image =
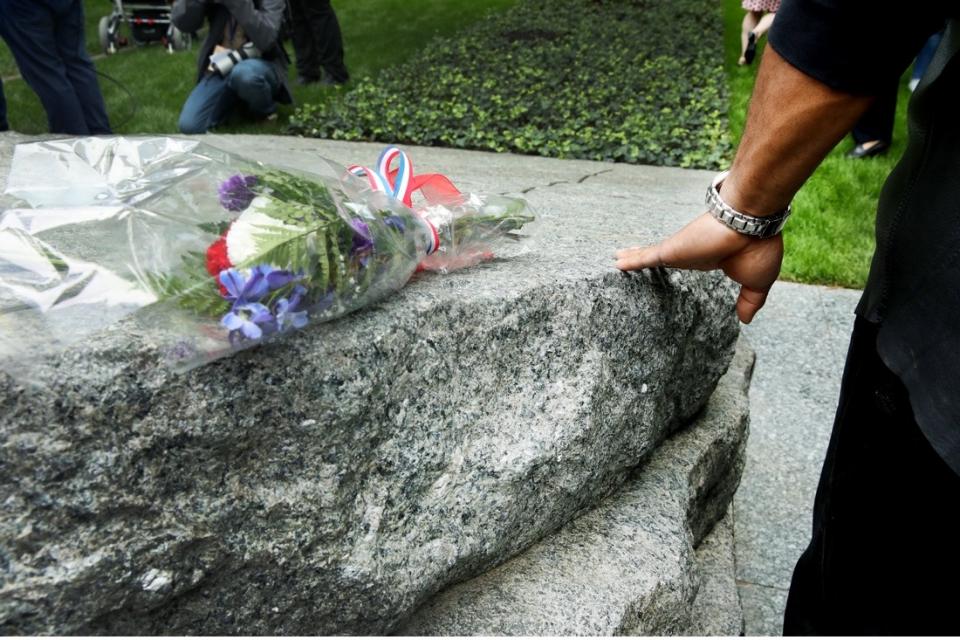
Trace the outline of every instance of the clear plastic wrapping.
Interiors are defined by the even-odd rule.
[[[534,218],[523,200],[460,193],[444,175],[413,176],[409,158],[397,148],[386,148],[375,170],[354,166],[347,169],[319,158],[310,172],[267,166],[190,139],[109,137],[60,140],[18,145],[0,209],[0,367],[16,367],[68,346],[130,315],[175,369],[190,368],[314,322],[335,319],[400,289],[418,268],[445,272],[481,261],[516,243],[519,229]]]

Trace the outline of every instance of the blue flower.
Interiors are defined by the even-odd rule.
[[[221,323],[230,333],[231,341],[241,337],[256,341],[262,337],[265,329],[271,328],[274,318],[267,307],[259,303],[248,303],[236,307],[221,318]]]
[[[222,183],[218,190],[220,204],[226,209],[230,211],[241,211],[247,208],[255,195],[251,188],[257,185],[258,180],[256,176],[245,176],[240,173],[231,177]]]
[[[220,282],[226,290],[224,298],[234,303],[234,306],[260,300],[270,291],[276,290],[303,276],[299,274],[295,274],[286,270],[278,270],[267,264],[261,264],[250,269],[248,278],[242,272],[236,269],[227,269],[220,272],[219,277]]]
[[[400,233],[402,233],[405,231],[406,225],[404,221],[401,217],[393,215],[384,217],[384,223],[388,226],[394,229]]]
[[[307,312],[297,310],[307,289],[300,285],[294,286],[289,298],[280,298],[273,306],[273,311],[261,302],[268,294],[303,278],[303,274],[276,269],[266,263],[251,268],[247,275],[236,269],[225,269],[219,275],[219,280],[226,292],[223,297],[232,302],[231,311],[222,317],[221,324],[228,329],[231,344],[245,340],[258,340],[265,335],[291,327],[302,328],[307,322]]]
[[[225,298],[234,303],[234,306],[258,301],[270,290],[269,283],[266,277],[270,271],[265,272],[260,265],[250,270],[249,277],[245,277],[239,270],[231,268],[220,272],[219,277],[220,282],[227,291]]]
[[[277,270],[273,269],[267,265],[261,265],[261,269],[265,270],[267,282],[271,291],[276,290],[290,283],[303,277],[303,273],[295,274],[286,270]]]
[[[280,298],[277,302],[275,308],[278,328],[282,331],[292,327],[298,329],[302,328],[307,324],[308,320],[306,311],[298,311],[298,308],[306,291],[304,287],[298,285],[294,289],[289,299],[285,298]]]

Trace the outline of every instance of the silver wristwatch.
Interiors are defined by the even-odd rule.
[[[706,204],[711,215],[730,228],[740,233],[760,238],[770,238],[780,233],[792,211],[789,205],[782,210],[768,216],[760,217],[747,214],[738,211],[726,203],[719,194],[719,189],[730,171],[724,171],[717,175],[713,180],[706,193]]]

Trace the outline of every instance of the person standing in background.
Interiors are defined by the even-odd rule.
[[[293,42],[299,83],[304,84],[319,83],[330,86],[341,85],[349,81],[349,74],[344,62],[342,34],[336,14],[329,0],[289,0]]]
[[[85,49],[83,0],[0,0],[0,34],[10,48],[23,78],[39,97],[47,115],[50,132],[77,135],[95,135],[112,133],[93,63]]]
[[[892,145],[899,89],[899,81],[891,83],[862,116],[851,132],[856,145],[847,155],[851,158],[860,159],[885,154]],[[942,31],[930,36],[916,57],[911,79],[908,85],[911,92],[916,88],[940,42]]]
[[[742,6],[747,12],[742,21],[741,47],[741,55],[738,62],[741,66],[751,64],[755,58],[757,44],[760,38],[769,31],[773,23],[776,12],[779,8],[780,0],[742,0]]]
[[[899,80],[892,80],[889,84],[857,122],[851,132],[856,145],[846,156],[857,159],[871,157],[884,154],[888,151],[892,143],[893,134],[899,89]]]

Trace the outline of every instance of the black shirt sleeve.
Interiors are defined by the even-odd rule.
[[[858,95],[876,95],[882,93],[897,80],[919,51],[928,37],[943,28],[949,13],[946,0],[918,0],[918,6],[910,8],[899,2],[877,2],[873,0],[783,0],[770,33],[770,45],[788,62],[805,73],[835,89]]]

